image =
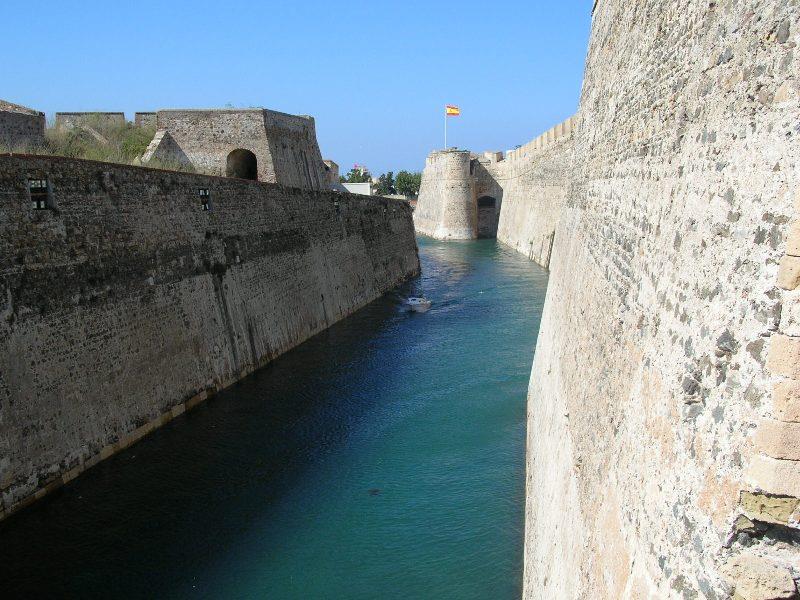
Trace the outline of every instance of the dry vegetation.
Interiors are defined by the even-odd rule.
[[[44,147],[19,147],[2,149],[10,152],[52,156],[60,156],[130,165],[143,165],[140,159],[156,132],[154,127],[139,127],[129,122],[120,125],[110,124],[99,115],[89,115],[83,119],[79,127],[56,127],[51,123],[46,130]],[[156,160],[151,160],[143,166],[188,172],[195,172],[190,165]]]

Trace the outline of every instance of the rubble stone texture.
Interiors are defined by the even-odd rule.
[[[797,598],[794,581],[800,578],[797,514],[794,501],[800,494],[800,466],[792,433],[797,417],[798,354],[796,254],[800,191],[800,3],[793,1],[598,0],[595,7],[569,185],[555,231],[550,280],[532,372],[528,411],[527,488],[524,598]],[[736,560],[738,575],[731,580],[722,566]],[[743,493],[781,501],[755,503]]]
[[[157,111],[157,135],[143,157],[145,163],[152,159],[168,163],[190,164],[200,172],[226,176],[229,155],[238,150],[247,150],[255,155],[257,162],[257,180],[313,190],[329,190],[328,179],[316,136],[314,117],[292,115],[259,108],[255,109],[171,110]],[[169,143],[163,142],[168,137]]]
[[[26,107],[0,100],[0,152],[14,151],[15,152],[35,150],[43,146],[45,142],[45,134],[46,122],[44,113]]]

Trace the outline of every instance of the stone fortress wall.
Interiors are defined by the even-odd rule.
[[[524,598],[679,598],[796,599],[800,570],[800,99],[800,4],[794,1],[601,0],[596,4],[580,107],[581,126],[573,141],[571,171],[556,229],[549,286],[534,361],[529,394]]]
[[[574,141],[579,125],[578,116],[573,116],[549,130],[524,146],[506,153],[505,159],[495,163],[489,168],[493,179],[502,190],[502,203],[497,230],[497,240],[524,254],[542,267],[549,267],[558,219],[565,202],[568,188],[572,177]]]
[[[136,112],[134,115],[134,125],[138,127],[143,127],[156,129],[157,125],[157,112]]]
[[[32,502],[219,390],[361,307],[420,271],[410,209],[407,202],[285,187],[273,184],[61,158],[0,155],[0,518]]]
[[[415,226],[420,233],[439,239],[455,239],[496,238],[545,267],[549,264],[557,220],[564,202],[571,175],[574,138],[578,128],[577,116],[564,121],[525,145],[506,153],[488,152],[478,155],[465,150],[432,151],[426,161],[418,203],[414,216]]]
[[[328,178],[317,141],[314,117],[292,115],[259,108],[255,109],[172,110],[162,110],[157,112],[157,134],[143,158],[144,164],[154,159],[160,162],[186,164],[207,173],[221,175],[231,174],[231,161],[238,156],[251,161],[253,170],[251,179],[314,190],[328,189]],[[251,165],[243,163],[248,170]]]
[[[7,151],[32,150],[44,146],[46,121],[44,113],[26,107],[0,100],[0,151]]]

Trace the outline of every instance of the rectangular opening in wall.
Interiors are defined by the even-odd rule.
[[[199,188],[199,194],[201,205],[201,209],[204,211],[211,211],[210,196],[210,190],[207,188]]]
[[[46,179],[29,179],[29,189],[32,208],[35,210],[44,210],[49,208],[48,193],[48,185]]]

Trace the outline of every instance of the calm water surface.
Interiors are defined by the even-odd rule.
[[[49,498],[0,525],[0,593],[1,597],[260,598],[360,598],[517,599],[521,584],[524,479],[525,396],[546,283],[546,272],[492,241],[442,243],[420,239],[423,275],[399,292],[424,293],[435,303],[426,315],[403,312],[399,293],[384,297],[84,475]]]

